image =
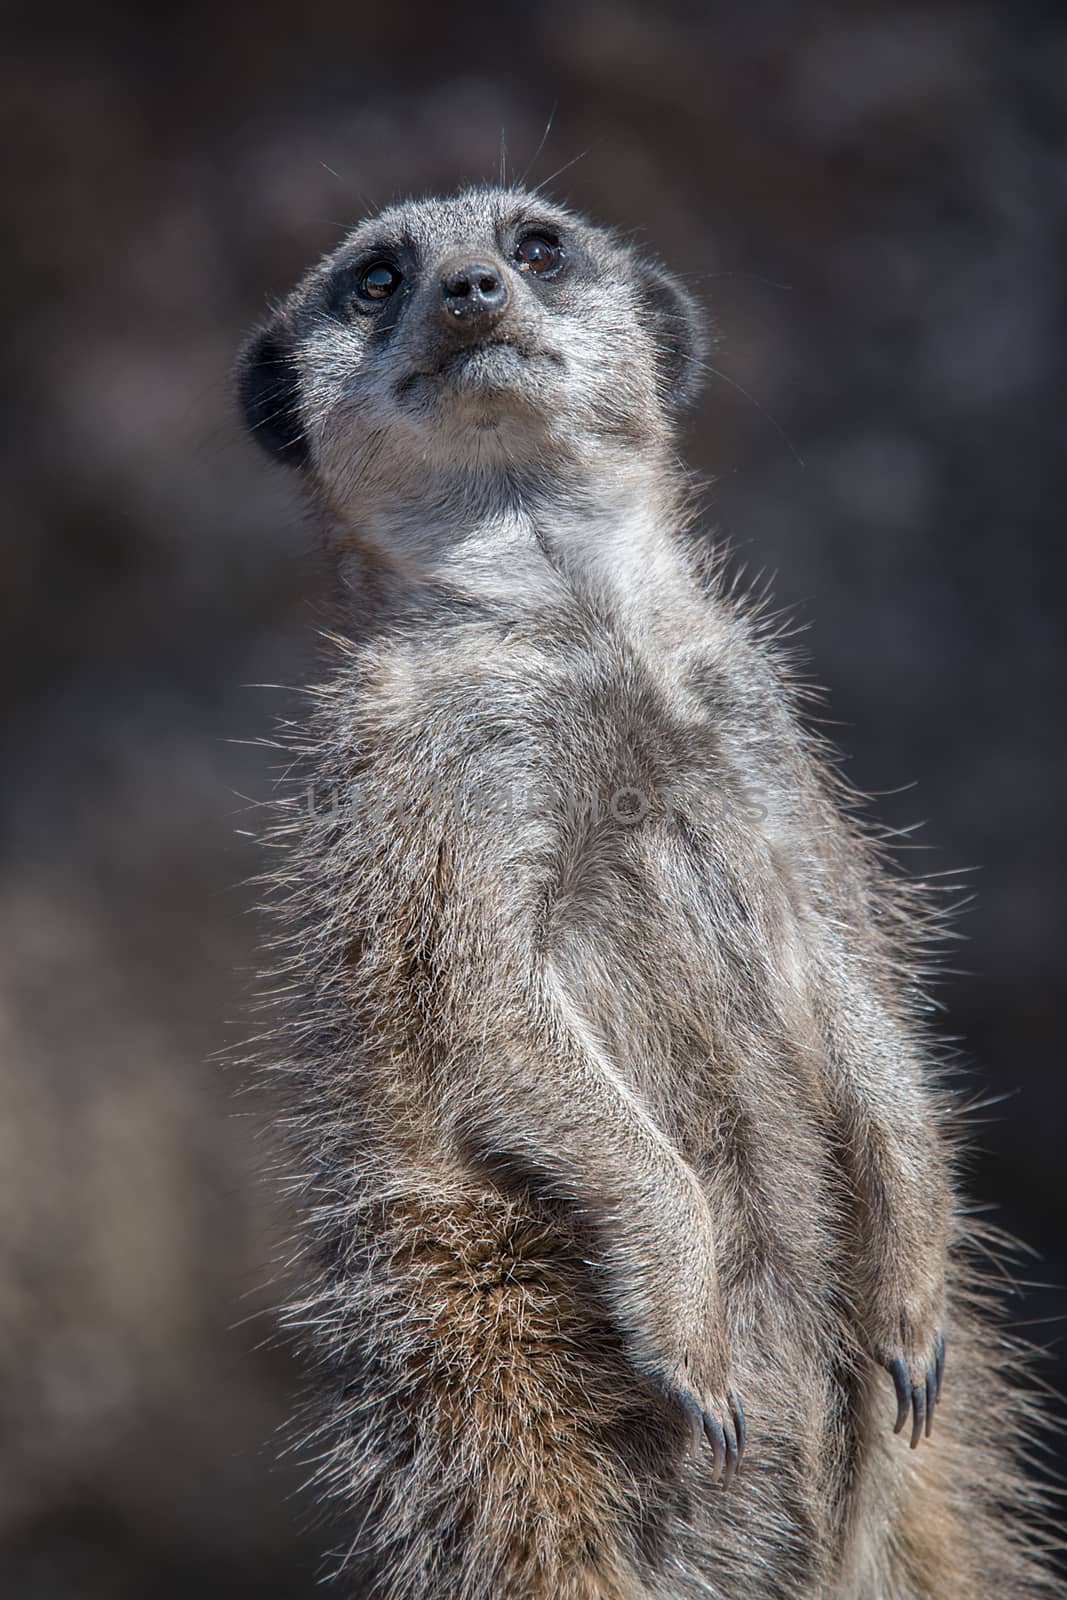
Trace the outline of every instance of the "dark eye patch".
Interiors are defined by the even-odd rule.
[[[394,326],[414,284],[417,266],[413,251],[400,239],[381,238],[349,249],[333,268],[322,287],[320,304],[333,316],[342,321],[365,320],[377,332],[387,332]]]

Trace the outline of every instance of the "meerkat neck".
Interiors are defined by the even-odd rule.
[[[686,523],[687,482],[683,471],[668,449],[639,453],[605,448],[595,463],[558,461],[553,471],[437,474],[415,478],[400,491],[368,497],[358,515],[331,524],[330,541],[339,551],[344,581],[364,593],[360,575],[372,570],[393,599],[415,609],[432,604],[431,595],[444,584],[473,598],[509,603],[542,597],[562,584],[599,609],[626,615],[647,612],[655,596],[667,601],[683,579],[684,563],[676,537]]]

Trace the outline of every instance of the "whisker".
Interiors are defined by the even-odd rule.
[[[595,148],[603,142],[603,138],[598,138],[577,155],[554,172],[541,182],[534,186],[534,193],[541,193],[547,186],[589,154]]]
[[[374,201],[363,191],[352,183],[351,179],[344,177],[325,161],[320,158],[318,163],[323,169],[351,191],[366,209],[368,213],[378,209]],[[342,225],[347,231],[351,224]]]
[[[558,110],[559,102],[558,97],[553,105],[538,144],[532,156],[518,181],[520,187],[525,186],[529,174],[544,148]]]
[[[739,382],[726,373],[709,363],[687,354],[673,347],[657,344],[655,347],[669,354],[678,356],[694,365],[699,369],[718,378],[741,394],[773,427],[780,436],[801,468],[806,468],[806,463],[787,432],[776,419],[756,397]]]
[[[794,286],[772,279],[761,274],[748,271],[744,269],[722,269],[701,273],[680,272],[675,274],[687,282],[699,283],[721,278],[739,278],[763,284],[787,292],[794,292]]]

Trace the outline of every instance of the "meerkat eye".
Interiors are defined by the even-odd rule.
[[[358,280],[358,291],[363,297],[374,300],[383,300],[394,292],[401,280],[401,273],[388,261],[377,261],[364,270]]]
[[[563,259],[563,253],[558,241],[544,234],[532,233],[521,239],[516,246],[514,255],[520,271],[528,271],[538,275],[550,274],[559,269]]]

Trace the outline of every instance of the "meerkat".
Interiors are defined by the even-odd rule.
[[[269,1053],[287,1088],[285,1120],[297,1152],[309,1263],[307,1295],[288,1311],[320,1368],[319,1481],[353,1519],[340,1586],[389,1600],[920,1600],[1046,1593],[1039,1496],[1019,1465],[1033,1414],[968,1246],[975,1229],[957,1197],[953,1108],[926,1025],[922,978],[930,918],[921,896],[892,874],[801,716],[787,660],[701,557],[689,478],[676,457],[677,419],[697,388],[705,339],[701,314],[675,277],[609,232],[530,192],[489,187],[397,206],[357,226],[248,341],[238,367],[239,401],[256,440],[305,480],[340,580],[329,674],[294,745],[304,774],[275,833],[278,997]]]

